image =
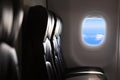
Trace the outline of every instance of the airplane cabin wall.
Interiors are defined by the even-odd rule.
[[[27,6],[32,6],[37,5],[41,5],[45,7],[46,7],[46,0],[23,0],[24,5]]]

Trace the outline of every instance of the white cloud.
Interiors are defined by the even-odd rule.
[[[104,37],[104,35],[102,34],[97,34],[96,36],[96,40],[102,40]]]

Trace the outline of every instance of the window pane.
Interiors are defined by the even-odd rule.
[[[83,21],[82,26],[82,40],[86,45],[91,46],[98,46],[103,43],[104,39],[105,39],[106,29],[106,24],[104,19],[103,18],[95,17],[87,17],[89,18],[85,18]]]

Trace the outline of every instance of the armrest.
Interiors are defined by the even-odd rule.
[[[72,68],[68,69],[66,73],[65,78],[69,78],[81,76],[90,75],[95,75],[103,77],[105,77],[105,75],[101,68],[95,67],[80,67],[76,68]]]

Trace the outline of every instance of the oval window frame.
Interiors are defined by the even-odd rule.
[[[78,30],[82,30],[80,32],[81,41],[84,46],[90,48],[96,48],[100,47],[104,44],[106,40],[107,30],[107,23],[106,18],[102,15],[98,14],[98,12],[96,13],[97,12],[93,12],[88,15],[82,18],[84,19],[82,21],[81,24],[80,28],[82,28]],[[84,43],[86,42],[82,40],[84,40],[82,33],[83,33],[83,23],[86,18],[102,18],[104,20],[105,24],[105,33],[103,41],[101,41],[101,43],[97,45],[91,45]],[[91,14],[92,14],[92,15],[91,16]]]

